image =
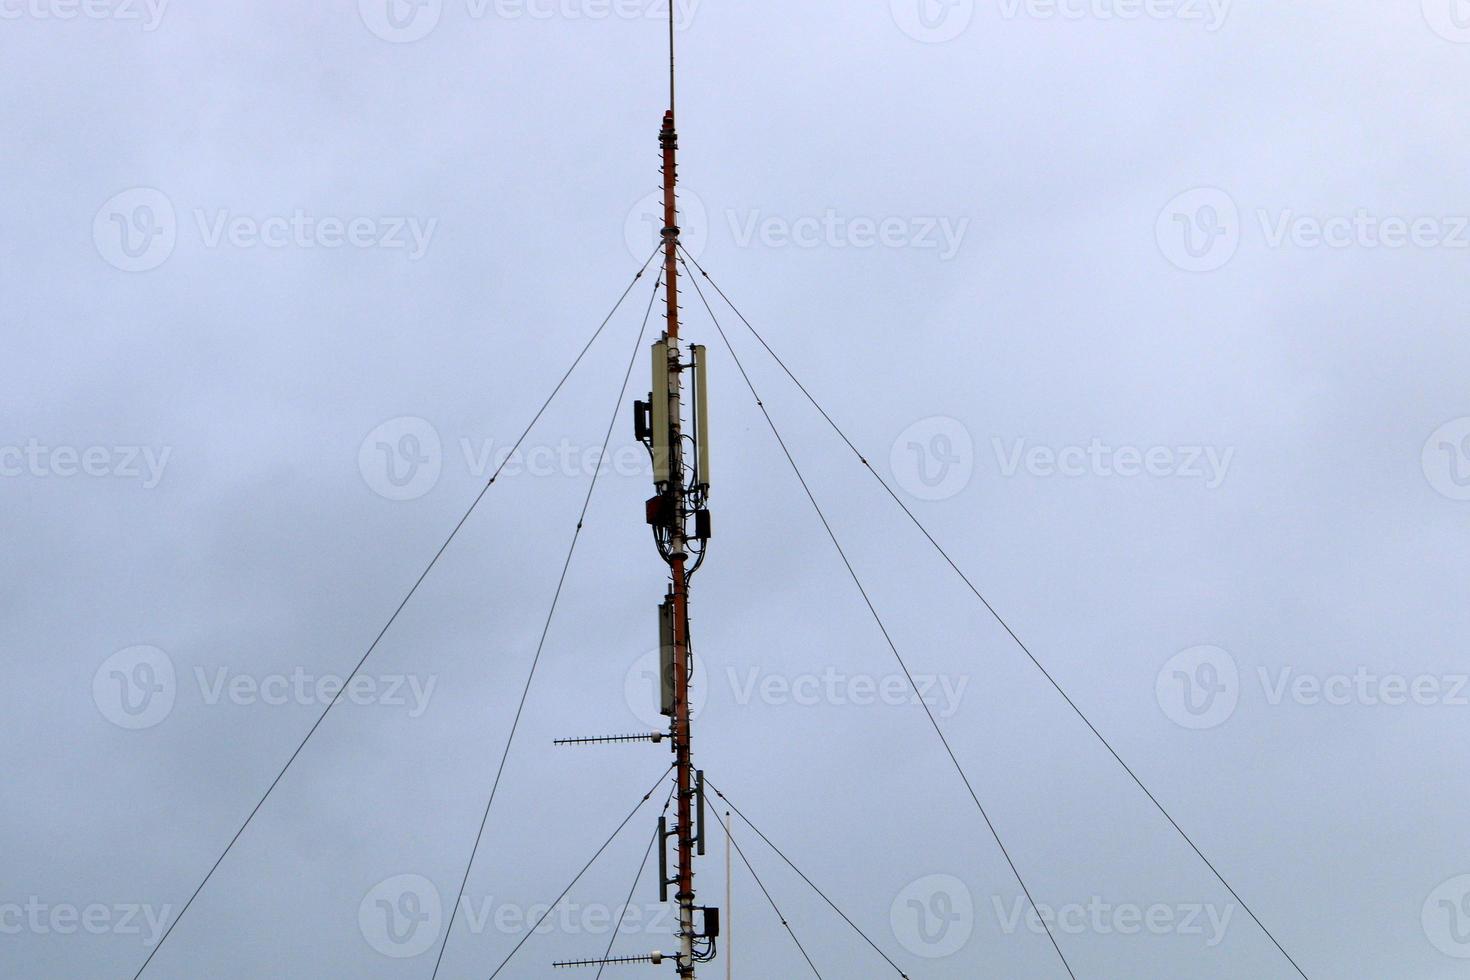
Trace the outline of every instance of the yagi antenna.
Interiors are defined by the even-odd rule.
[[[655,733],[561,739],[555,740],[554,745],[559,746],[576,746],[622,744],[649,742],[656,744],[660,743],[666,737],[664,733],[654,732]]]
[[[578,960],[556,962],[552,965],[556,968],[567,968],[615,965],[630,965],[637,964],[660,965],[665,961],[665,955],[657,950],[650,954],[641,956],[632,956],[604,959]]]

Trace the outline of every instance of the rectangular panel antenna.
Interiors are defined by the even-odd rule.
[[[651,443],[655,484],[666,484],[670,482],[671,474],[670,433],[670,395],[669,344],[666,339],[661,339],[652,346],[651,429]]]
[[[659,639],[660,645],[659,668],[660,697],[661,713],[666,716],[673,717],[675,713],[675,686],[676,674],[673,619],[673,607],[671,601],[665,601],[659,608]]]
[[[707,349],[701,345],[696,345],[691,348],[694,371],[695,420],[697,445],[697,465],[698,483],[707,490],[710,485],[710,458],[707,387]]]

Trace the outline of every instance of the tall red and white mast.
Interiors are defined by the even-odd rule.
[[[664,711],[671,715],[671,731],[677,780],[675,815],[675,876],[667,883],[676,886],[680,949],[677,967],[680,977],[695,978],[697,960],[709,958],[710,951],[697,949],[697,939],[712,942],[718,933],[718,911],[699,908],[696,903],[694,858],[703,848],[703,785],[693,765],[690,688],[693,665],[689,631],[689,580],[709,537],[709,517],[704,505],[709,489],[704,347],[690,346],[686,363],[680,337],[679,302],[680,233],[677,200],[677,134],[675,122],[675,27],[672,3],[669,24],[670,80],[669,104],[658,136],[662,153],[664,278],[667,332],[654,347],[653,384],[650,425],[657,494],[649,503],[649,520],[654,524],[661,553],[671,568],[670,583],[663,610]],[[693,373],[692,439],[685,438],[685,370]],[[691,460],[685,453],[691,442],[695,449]]]

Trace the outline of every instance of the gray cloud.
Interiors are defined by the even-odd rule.
[[[1313,977],[1460,975],[1465,791],[1454,777],[1465,706],[1273,697],[1280,677],[1463,675],[1470,417],[1464,255],[1450,240],[1470,197],[1462,107],[1470,38],[1444,5],[1222,4],[1029,4],[738,5],[705,0],[682,9],[681,176],[704,212],[702,260]],[[317,695],[261,697],[297,676],[345,676],[479,487],[483,447],[508,447],[634,270],[640,203],[656,185],[655,135],[666,95],[661,31],[644,4],[431,3],[389,22],[372,4],[166,4],[1,2],[4,218],[0,218],[0,468],[3,576],[7,789],[0,810],[0,974],[25,978],[131,977],[148,953],[149,919],[179,908],[319,712]],[[689,330],[715,352],[717,539],[693,606],[709,697],[700,720],[699,762],[912,976],[1052,978],[1063,972],[1044,936],[1015,915],[1020,891],[913,699],[873,697],[898,670],[693,296]],[[416,875],[451,903],[587,482],[579,453],[599,442],[647,294],[641,286],[528,443],[541,462],[497,486],[369,663],[369,675],[432,691],[422,712],[369,695],[335,710],[148,971],[149,977],[427,977],[430,956],[385,957],[358,920],[384,880]],[[936,679],[942,724],[1039,901],[1065,919],[1058,937],[1081,977],[1290,977],[1288,965],[731,319],[727,327],[916,674]],[[604,475],[476,868],[442,976],[485,977],[518,940],[516,916],[556,895],[667,762],[662,748],[552,750],[552,738],[638,729],[625,688],[652,640],[662,572],[641,522],[648,478],[634,467]],[[503,976],[542,977],[555,957],[601,954],[600,908],[621,902],[653,825],[648,812],[572,895],[577,915],[530,942]],[[826,976],[883,976],[878,958],[747,833],[742,843]],[[799,976],[804,965],[748,877],[739,877],[733,914],[736,976]],[[421,420],[441,443],[434,478],[384,494],[363,468],[401,419]],[[118,678],[157,682],[156,657],[160,650],[177,676],[172,708],[127,728],[99,705]],[[1118,467],[1117,450],[1185,449],[1230,459],[1207,479]],[[1237,669],[1230,711],[1200,716],[1222,675],[1200,672],[1199,647],[1223,650]],[[709,902],[724,901],[718,844],[699,879]],[[652,926],[619,942],[630,953],[670,944]],[[1059,465],[1010,464],[1015,446],[1052,450]],[[243,696],[210,695],[220,677],[244,676]],[[1346,245],[1314,241],[1312,227],[1347,229]]]

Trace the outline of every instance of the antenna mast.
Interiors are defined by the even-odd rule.
[[[696,905],[694,859],[706,853],[704,774],[693,766],[690,689],[693,667],[689,611],[689,582],[702,563],[711,534],[710,514],[706,507],[710,483],[706,348],[681,343],[679,313],[680,234],[677,205],[677,139],[674,109],[675,86],[674,7],[671,2],[669,28],[670,72],[669,104],[658,136],[662,155],[664,280],[667,328],[652,348],[651,390],[647,401],[634,401],[635,436],[650,449],[656,494],[646,502],[646,513],[659,553],[670,569],[667,591],[658,611],[660,712],[670,719],[668,735],[675,758],[676,783],[673,827],[661,817],[657,836],[660,900],[667,903],[672,885],[677,909],[679,952],[671,956],[658,952],[646,956],[567,961],[556,965],[566,967],[639,963],[661,964],[672,958],[680,980],[694,980],[697,964],[714,961],[720,929],[720,909]],[[558,740],[563,745],[662,743],[663,733]],[[669,874],[670,839],[674,844],[674,870]],[[686,398],[685,372],[690,372],[690,397]]]
[[[646,502],[646,513],[659,553],[670,569],[667,590],[658,612],[660,712],[670,719],[668,735],[675,758],[676,783],[673,827],[661,817],[657,836],[660,900],[667,903],[672,885],[677,909],[679,952],[671,956],[661,953],[611,959],[564,961],[556,965],[568,967],[641,963],[658,965],[672,959],[681,980],[694,980],[698,964],[714,961],[720,929],[720,909],[696,905],[694,859],[706,853],[704,774],[693,766],[690,689],[693,667],[689,611],[689,582],[702,563],[711,533],[710,514],[706,507],[710,483],[706,348],[681,343],[679,313],[680,234],[677,205],[677,135],[675,127],[675,21],[671,2],[669,28],[670,72],[669,107],[664,115],[659,136],[662,158],[664,280],[667,328],[652,348],[651,390],[647,401],[634,401],[635,436],[650,449],[656,494]],[[558,740],[561,745],[662,743],[663,733]],[[674,874],[669,874],[670,838],[674,844]],[[690,372],[690,397],[685,398],[685,371]]]
[[[707,540],[708,516],[701,508],[708,487],[707,476],[696,463],[692,481],[686,471],[682,414],[684,364],[680,353],[678,288],[677,135],[675,124],[675,42],[674,3],[669,4],[670,97],[659,138],[662,154],[664,217],[662,235],[665,253],[666,337],[655,347],[652,444],[655,457],[655,480],[659,494],[649,503],[662,555],[671,567],[670,588],[664,604],[664,638],[670,648],[664,655],[665,687],[672,700],[671,732],[677,772],[675,844],[676,850],[675,898],[678,908],[680,950],[676,966],[680,978],[695,978],[697,961],[712,958],[719,914],[704,911],[704,930],[696,931],[694,860],[696,847],[703,851],[703,839],[696,840],[695,807],[703,812],[702,785],[693,768],[689,690],[693,664],[689,636],[689,525],[692,510],[698,511],[696,534],[704,530],[702,541]],[[703,349],[695,347],[690,354],[696,373],[696,402],[703,401]],[[696,405],[695,426],[704,429],[700,406]],[[704,460],[707,448],[700,439],[697,458]],[[708,949],[696,950],[696,939],[707,939]]]

